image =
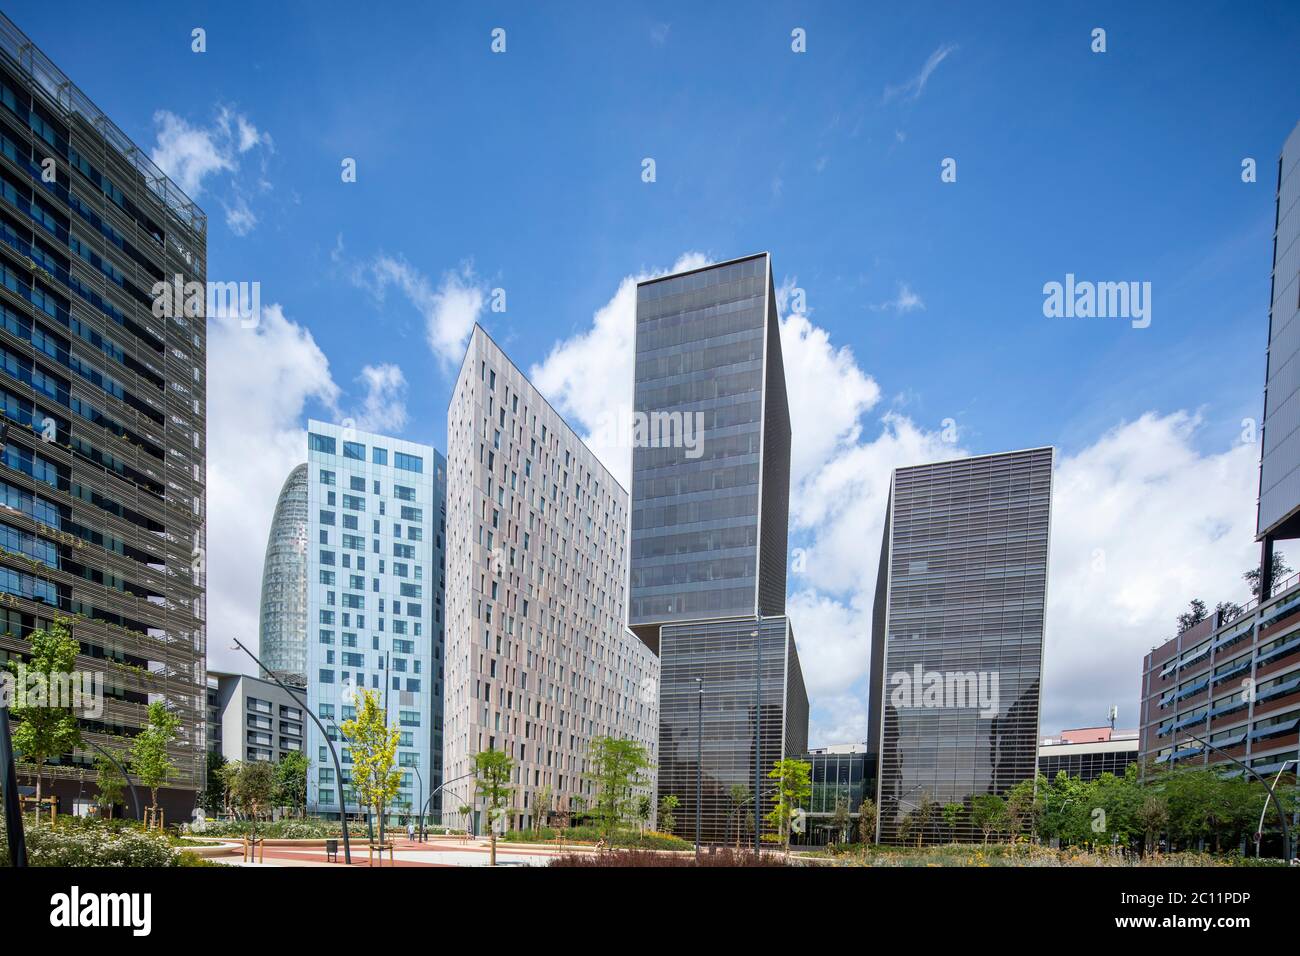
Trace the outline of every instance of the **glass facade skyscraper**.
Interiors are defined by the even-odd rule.
[[[1263,542],[1262,567],[1272,586],[1272,549],[1274,540],[1300,538],[1300,124],[1296,125],[1284,144],[1278,167],[1266,378],[1261,447],[1257,534]]]
[[[970,803],[981,794],[1004,795],[1013,785],[1035,778],[1048,558],[1053,449],[1041,448],[896,469],[892,480],[877,594],[869,718],[871,741],[878,754],[878,842],[979,838],[968,811],[952,835],[934,819],[917,824],[920,804]]]
[[[274,511],[266,550],[261,590],[259,633],[260,658],[268,670],[287,683],[305,686],[307,667],[307,637],[308,513],[308,466],[304,463],[293,469],[283,485]]]
[[[309,525],[307,681],[309,704],[339,748],[348,812],[359,811],[350,786],[350,755],[340,726],[355,715],[361,688],[377,692],[391,725],[399,731],[398,765],[402,772],[400,793],[391,805],[395,813],[415,811],[436,785],[433,747],[438,721],[441,649],[435,617],[443,575],[435,554],[440,547],[445,461],[431,446],[311,420],[308,437],[308,517]],[[307,753],[313,764],[309,779],[308,807],[332,817],[339,812],[340,786],[325,742],[313,722],[307,726]]]
[[[168,821],[188,818],[205,773],[206,357],[205,319],[154,309],[157,283],[206,281],[206,215],[8,19],[0,14],[0,409],[8,429],[0,464],[0,499],[6,506],[0,528],[0,663],[29,654],[28,634],[59,616],[73,618],[72,633],[80,645],[75,670],[105,673],[105,713],[80,723],[85,740],[112,747],[140,732],[152,701],[164,700],[181,722],[170,756],[176,773],[158,795]],[[93,749],[58,756],[45,775],[67,812],[93,773]]]
[[[742,788],[752,802],[757,788],[762,826],[767,830],[768,772],[775,761],[807,750],[808,703],[791,624],[784,615],[790,454],[790,424],[770,260],[766,253],[646,281],[638,284],[628,622],[633,631],[660,654],[658,797],[677,797],[677,833],[692,837],[698,819],[704,841],[722,843],[734,836],[737,820],[751,816],[736,800]]]

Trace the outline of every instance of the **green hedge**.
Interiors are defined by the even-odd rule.
[[[601,839],[602,834],[599,828],[594,826],[577,826],[561,830],[545,827],[535,830],[510,830],[501,838],[506,842],[528,843],[555,842],[558,838],[564,841],[595,844]],[[640,834],[634,830],[621,830],[608,840],[609,845],[616,847],[667,850],[682,850],[693,849],[693,844],[672,835],[650,831]]]

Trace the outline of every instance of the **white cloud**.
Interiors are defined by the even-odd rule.
[[[899,283],[897,293],[893,299],[868,306],[873,311],[881,312],[890,311],[900,314],[925,310],[925,303],[917,293],[906,283]]]
[[[208,353],[208,542],[208,664],[215,669],[250,670],[249,663],[240,652],[230,650],[232,634],[254,648],[257,642],[262,561],[273,509],[282,485],[292,468],[305,460],[306,440],[302,420],[307,402],[315,400],[332,409],[340,392],[331,377],[328,362],[308,330],[286,318],[280,305],[263,306],[257,328],[243,328],[237,319],[209,320]]]
[[[957,44],[942,44],[929,56],[918,74],[899,86],[887,86],[882,99],[886,102],[900,96],[907,100],[916,100],[921,96],[931,76],[940,64],[953,52],[957,49]]]
[[[1122,723],[1134,724],[1141,656],[1170,635],[1175,617],[1191,597],[1243,600],[1240,573],[1256,559],[1252,520],[1258,449],[1248,445],[1209,455],[1196,449],[1197,418],[1182,412],[1122,423],[1072,455],[1058,458],[1055,480],[1042,727],[1049,731],[1101,721],[1111,703],[1120,704]],[[872,419],[881,389],[848,348],[833,346],[829,333],[805,315],[782,318],[782,343],[792,421],[791,547],[799,549],[789,580],[789,604],[813,711],[810,737],[814,745],[859,740],[865,735],[872,603],[890,478],[894,468],[964,455],[967,451],[893,410]],[[558,343],[529,376],[576,428],[592,430],[608,409],[631,405],[636,277],[626,277],[608,303],[595,312],[590,329]],[[627,448],[593,447],[625,485],[631,461]],[[784,313],[793,279],[780,288],[777,302]],[[685,257],[674,270],[705,264],[703,256]]]
[[[475,275],[471,262],[463,263],[459,269],[445,272],[436,289],[426,276],[401,257],[381,254],[353,273],[353,281],[371,292],[382,303],[390,286],[396,287],[424,318],[428,345],[440,362],[448,369],[461,361],[468,338],[485,305],[488,293],[487,286]],[[341,236],[336,250],[341,255]]]
[[[261,131],[244,115],[227,106],[220,106],[211,126],[195,125],[167,110],[155,111],[156,143],[151,153],[152,161],[191,198],[197,200],[203,193],[207,182],[224,177],[231,197],[220,200],[226,212],[226,224],[236,236],[245,236],[256,227],[258,220],[246,197],[247,190],[239,183],[240,157],[261,146],[263,152],[256,188],[263,193],[271,188],[265,177],[265,154],[275,151],[270,135]]]
[[[385,363],[377,365],[368,365],[363,368],[359,379],[366,387],[367,392],[361,409],[355,417],[357,429],[383,433],[395,433],[404,427],[408,419],[405,398],[407,383],[400,367],[394,364]]]

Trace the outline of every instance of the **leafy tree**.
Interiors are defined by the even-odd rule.
[[[1177,634],[1182,634],[1206,619],[1207,615],[1207,607],[1203,601],[1198,598],[1190,601],[1188,611],[1177,616]]]
[[[788,854],[790,841],[790,822],[795,808],[812,794],[811,778],[811,763],[789,758],[775,762],[767,777],[777,782],[772,796],[773,808],[767,819],[776,828]]]
[[[513,766],[513,760],[504,751],[488,750],[475,755],[475,773],[478,794],[483,798],[488,815],[491,845],[490,856],[490,866],[496,866],[497,816],[504,809],[513,790],[508,786]]]
[[[1022,781],[1014,786],[1008,791],[1006,799],[1006,826],[1013,838],[1028,829],[1033,837],[1037,836],[1042,810],[1042,803],[1035,792],[1035,781],[1031,779]]]
[[[471,824],[471,816],[474,808],[468,804],[462,804],[457,808],[458,812],[463,818],[465,822],[465,828],[467,832],[470,830]]]
[[[339,728],[348,741],[353,765],[351,784],[358,798],[358,803],[372,811],[376,820],[383,821],[386,807],[400,793],[401,771],[396,765],[396,757],[400,736],[399,730],[389,726],[377,692],[363,688],[357,690],[358,704],[355,717],[342,723]]]
[[[594,783],[596,790],[595,809],[597,821],[603,835],[609,837],[614,834],[622,820],[632,815],[635,809],[633,789],[644,782],[644,770],[651,766],[646,749],[635,741],[607,736],[593,738],[589,746],[588,758],[592,770],[587,776]]]
[[[932,798],[928,790],[922,790],[913,813],[913,826],[916,836],[916,846],[920,847],[926,831],[937,809],[937,804]]]
[[[175,768],[168,754],[168,748],[177,735],[180,725],[179,717],[167,708],[165,701],[159,700],[149,704],[146,727],[133,739],[131,755],[132,767],[143,785],[150,790],[152,811],[157,811],[157,791],[170,780]]]
[[[226,804],[225,795],[226,788],[222,771],[226,764],[224,756],[219,752],[210,750],[207,754],[206,775],[206,783],[202,798],[202,805],[205,811],[215,816],[224,809]]]
[[[270,761],[253,760],[242,763],[233,780],[232,797],[235,803],[246,813],[253,823],[253,839],[256,840],[258,818],[272,802],[276,794],[277,775],[275,766]]]
[[[848,800],[842,796],[836,799],[836,804],[831,819],[831,825],[838,837],[838,842],[847,842],[851,821]]]
[[[988,843],[990,835],[1003,829],[1007,821],[1007,814],[1006,803],[1001,797],[994,794],[982,794],[972,797],[970,814],[973,825],[982,831],[984,838],[984,844]]]
[[[540,787],[536,792],[534,798],[534,830],[538,830],[548,822],[549,815],[552,809],[553,793],[551,786],[547,784]]]
[[[1295,571],[1286,562],[1283,554],[1279,551],[1274,551],[1273,558],[1272,581],[1270,590],[1275,592],[1278,585],[1285,581]],[[1243,579],[1248,582],[1252,596],[1257,599],[1260,597],[1260,567],[1254,567],[1243,573]]]
[[[1144,835],[1145,852],[1149,853],[1154,851],[1159,834],[1167,825],[1169,817],[1167,804],[1164,798],[1158,795],[1152,794],[1145,797],[1137,812],[1137,821]]]
[[[108,819],[112,818],[113,807],[122,801],[126,781],[113,762],[101,755],[97,755],[94,760],[97,792],[95,798],[95,803]]]
[[[235,782],[243,763],[237,760],[224,763],[219,770],[222,792],[222,806],[227,814],[233,815],[237,814],[237,806],[233,797],[233,791]]]
[[[859,838],[864,845],[872,844],[875,839],[875,833],[877,813],[875,801],[869,798],[864,798],[859,809],[859,818],[858,822]]]
[[[945,825],[948,829],[950,842],[955,840],[955,832],[965,811],[964,804],[956,802],[951,802],[944,805],[941,812],[942,817]]]
[[[308,791],[308,772],[311,760],[301,751],[288,751],[276,767],[276,784],[274,800],[281,806],[290,807],[296,810],[301,819],[305,814]]]
[[[29,677],[39,677],[29,693],[17,697],[10,707],[10,714],[17,722],[12,734],[13,747],[35,766],[35,795],[37,802],[37,821],[39,825],[44,765],[49,758],[69,753],[81,744],[80,729],[70,701],[57,699],[47,692],[60,683],[59,677],[73,673],[80,644],[72,637],[68,619],[56,617],[48,627],[33,630],[29,636],[29,655],[22,664],[10,660],[6,666],[21,682],[23,671]]]
[[[669,833],[674,833],[676,826],[675,810],[679,807],[679,800],[675,795],[667,794],[660,799],[658,825],[663,831]]]

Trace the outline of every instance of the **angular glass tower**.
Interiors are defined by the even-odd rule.
[[[74,669],[107,674],[103,719],[82,721],[84,739],[112,748],[139,732],[152,701],[165,700],[181,722],[170,756],[177,771],[158,795],[168,820],[188,819],[205,774],[206,321],[155,307],[156,284],[206,281],[206,216],[7,17],[0,15],[0,402],[8,434],[0,458],[0,501],[6,505],[0,532],[0,661],[29,653],[28,634],[59,616],[74,618],[71,631],[81,647]],[[81,794],[95,754],[88,746],[58,757],[46,771],[66,811]]]
[[[984,794],[1004,795],[1013,785],[1035,779],[1047,577],[1053,448],[1038,448],[896,469],[892,481],[877,588],[869,714],[869,744],[878,754],[878,842],[976,840],[981,835],[970,821],[971,799]],[[968,810],[953,835],[934,815],[922,823],[917,809],[928,800],[933,807],[960,802]]]
[[[637,299],[633,469],[629,575],[629,627],[660,656],[658,794],[678,798],[678,834],[693,838],[697,819],[705,842],[722,843],[739,837],[752,843],[752,807],[736,808],[733,789],[762,794],[771,785],[766,775],[776,760],[806,752],[808,704],[791,625],[784,615],[790,452],[790,422],[769,256],[765,253],[639,283]]]
[[[1263,544],[1263,563],[1266,576],[1272,578],[1272,541],[1300,537],[1300,123],[1287,138],[1280,157],[1278,169],[1264,412],[1262,431],[1257,533]]]
[[[259,635],[260,657],[268,670],[287,683],[306,686],[307,658],[308,492],[307,487],[308,465],[302,464],[293,469],[283,485],[274,511],[266,550],[261,591]]]

